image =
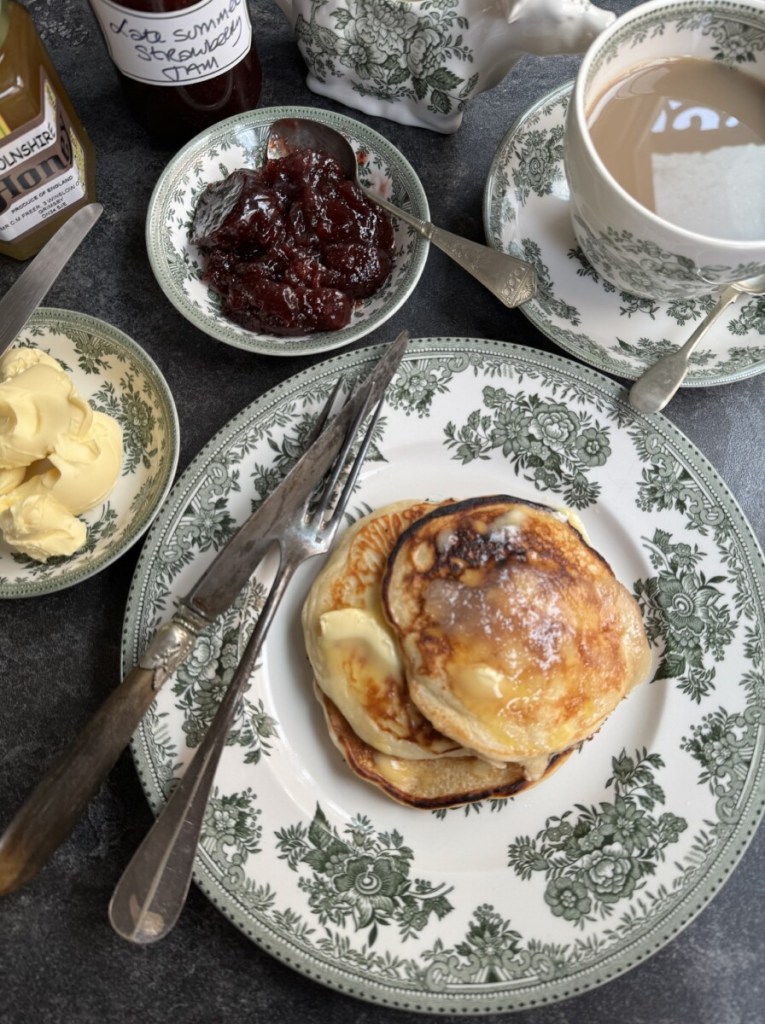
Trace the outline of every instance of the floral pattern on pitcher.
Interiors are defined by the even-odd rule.
[[[316,14],[332,0],[315,0],[308,22],[301,14],[297,19],[295,31],[313,75],[321,82],[350,70],[357,76],[351,88],[362,96],[373,95],[387,101],[415,100],[424,103],[431,113],[447,115],[462,110],[470,93],[478,85],[479,73],[468,74],[474,59],[473,51],[464,43],[463,31],[469,27],[468,20],[459,13],[460,0],[430,0],[417,6],[421,14],[415,13],[414,5],[394,0],[346,0],[346,4],[330,9],[332,28],[317,25]],[[463,77],[451,70],[447,61],[465,65],[466,73]]]
[[[596,36],[612,21],[615,15],[584,0],[488,0],[353,0],[276,0],[293,27],[298,47],[308,68],[307,85],[314,91],[374,115],[448,134],[459,129],[466,104],[473,95],[498,85],[524,55],[582,54]]]

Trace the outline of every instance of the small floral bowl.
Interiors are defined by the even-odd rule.
[[[358,304],[348,325],[340,330],[286,337],[251,331],[231,321],[221,312],[219,296],[201,280],[203,266],[201,254],[189,237],[194,210],[199,196],[210,183],[224,178],[239,167],[258,167],[266,160],[266,144],[271,123],[282,118],[309,118],[342,132],[358,154],[358,174],[363,185],[419,219],[427,221],[430,217],[427,199],[415,171],[397,149],[375,131],[347,117],[315,108],[273,107],[247,112],[220,122],[191,140],[168,164],[155,187],[149,205],[146,232],[150,265],[165,296],[191,323],[215,339],[254,352],[282,357],[326,351],[349,345],[383,324],[402,306],[416,286],[427,259],[429,243],[413,229],[394,217],[395,253],[392,274],[376,294]]]
[[[14,342],[14,348],[39,348],[59,361],[74,383],[79,393],[93,408],[114,417],[122,429],[123,459],[120,474],[107,500],[82,515],[88,531],[84,547],[70,556],[59,556],[41,563],[12,549],[0,538],[0,598],[30,597],[64,589],[99,572],[127,551],[148,529],[171,486],[179,458],[179,428],[175,405],[170,390],[157,366],[136,342],[113,326],[82,313],[42,307],[35,312]]]

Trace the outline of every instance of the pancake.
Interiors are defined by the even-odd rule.
[[[541,776],[550,758],[590,737],[625,696],[650,673],[651,655],[638,604],[563,513],[501,494],[442,505],[406,527],[390,556],[382,584],[385,613],[397,637],[412,701],[439,732],[491,761],[521,763],[530,779]]]
[[[318,687],[332,702],[362,741],[384,754],[400,758],[435,758],[462,753],[459,743],[438,733],[411,700],[398,647],[382,608],[381,583],[389,555],[403,530],[439,505],[420,501],[400,501],[387,506],[352,524],[333,549],[310,590],[303,607],[302,620],[306,649]]]
[[[480,758],[465,753],[461,756],[417,759],[398,758],[379,752],[361,740],[329,698],[317,686],[316,691],[324,712],[331,739],[353,772],[365,781],[374,785],[395,801],[415,808],[435,810],[487,799],[504,799],[518,794],[536,783],[526,778],[523,767],[517,764],[492,765]],[[539,781],[546,778],[570,756],[570,750],[551,759]]]

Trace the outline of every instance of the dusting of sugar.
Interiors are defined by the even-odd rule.
[[[488,539],[490,543],[505,546],[510,546],[520,543],[522,532],[518,525],[510,522],[503,523],[497,528],[495,520],[494,528],[489,532]]]
[[[556,594],[548,594],[547,606],[543,613],[538,613],[535,620],[529,628],[529,637],[533,648],[539,659],[540,668],[546,669],[559,660],[559,648],[565,632]]]
[[[566,632],[555,589],[543,573],[526,568],[522,574],[515,573],[505,565],[496,570],[488,586],[470,587],[457,580],[434,579],[428,586],[425,595],[424,609],[427,616],[438,625],[445,635],[457,638],[481,636],[492,639],[501,646],[503,637],[525,637],[529,648],[540,668],[546,669],[560,660],[559,649]]]

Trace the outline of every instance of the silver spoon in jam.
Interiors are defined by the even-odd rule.
[[[340,166],[346,175],[366,196],[393,216],[409,225],[449,256],[460,266],[478,280],[506,306],[513,308],[531,299],[536,292],[537,276],[534,266],[521,259],[453,234],[409,214],[363,186],[359,180],[356,155],[351,145],[342,134],[328,126],[306,118],[278,119],[271,125],[267,142],[267,154],[269,158],[279,158],[297,149],[308,149],[329,154]]]

